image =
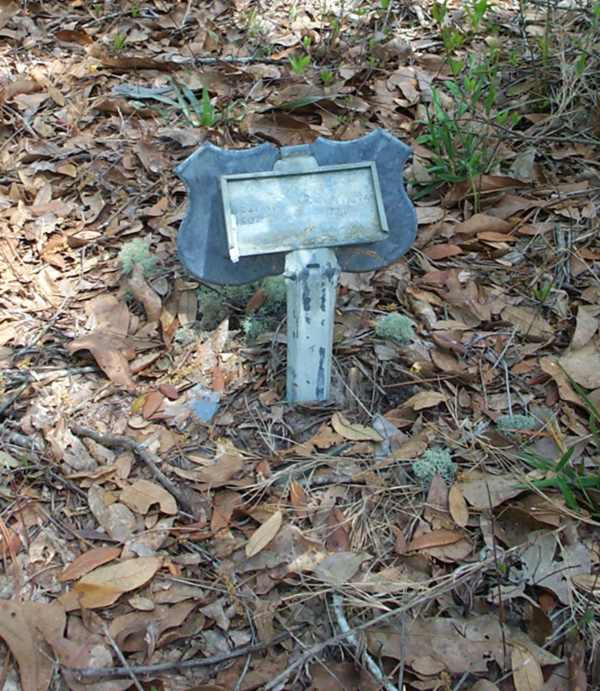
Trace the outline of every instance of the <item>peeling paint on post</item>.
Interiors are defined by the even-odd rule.
[[[335,253],[329,249],[293,250],[286,255],[284,276],[287,284],[287,398],[289,402],[306,401],[326,401],[330,394],[331,368],[335,312],[339,267]]]
[[[356,140],[339,142],[319,138],[311,144],[278,148],[268,144],[245,150],[224,150],[206,143],[176,169],[186,184],[190,201],[178,237],[178,252],[183,263],[194,276],[208,283],[240,285],[283,272],[287,283],[288,317],[288,354],[287,399],[291,402],[323,401],[329,399],[336,293],[340,271],[371,271],[396,261],[411,246],[416,230],[416,214],[402,183],[402,172],[411,149],[384,130],[376,130]]]

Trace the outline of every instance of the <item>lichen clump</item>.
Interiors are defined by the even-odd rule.
[[[533,416],[520,414],[511,415],[510,414],[500,416],[496,421],[496,424],[499,429],[504,432],[519,431],[525,431],[534,429],[537,425],[537,420]]]
[[[139,264],[142,268],[145,276],[151,275],[156,267],[156,258],[152,253],[150,249],[150,243],[140,238],[137,238],[124,244],[118,256],[121,263],[123,273],[127,275],[131,274],[135,265]]]
[[[420,458],[413,462],[412,467],[415,476],[425,490],[429,487],[435,475],[440,475],[449,486],[452,483],[456,474],[456,467],[448,450],[441,448],[433,448],[426,451]]]
[[[409,318],[404,315],[397,313],[391,313],[377,319],[375,326],[375,332],[378,337],[392,340],[404,344],[410,343],[415,338],[414,324]]]

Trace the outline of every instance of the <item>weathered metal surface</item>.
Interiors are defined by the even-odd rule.
[[[335,253],[331,249],[318,248],[292,251],[286,255],[284,276],[287,284],[287,378],[286,398],[288,402],[326,401],[330,395],[331,370],[335,307],[339,269]]]
[[[376,241],[336,247],[334,251],[341,269],[345,271],[369,271],[390,264],[406,252],[414,240],[417,218],[403,186],[402,173],[411,149],[384,130],[376,130],[365,136],[352,141],[338,142],[320,138],[309,145],[278,148],[270,144],[264,144],[252,149],[242,150],[224,150],[209,144],[204,145],[178,167],[177,172],[186,183],[189,198],[188,209],[178,236],[178,247],[180,258],[189,271],[199,279],[218,284],[241,284],[254,281],[265,276],[284,273],[285,252],[240,257],[238,262],[233,262],[230,255],[219,181],[222,176],[272,171],[280,160],[288,158],[314,158],[318,166],[325,166],[373,162],[377,170],[383,207],[389,230],[385,237]]]
[[[242,257],[320,247],[333,247],[385,240],[388,229],[382,202],[376,166],[373,162],[319,167],[311,171],[270,172],[224,176],[220,179],[224,213],[231,259],[236,262]]]

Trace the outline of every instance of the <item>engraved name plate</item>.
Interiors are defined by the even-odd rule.
[[[235,263],[241,257],[311,248],[341,246],[381,241],[387,237],[388,228],[375,162],[321,166],[315,170],[294,172],[268,172],[220,176],[221,191],[230,257]]]

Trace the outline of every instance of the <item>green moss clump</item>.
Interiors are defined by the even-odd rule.
[[[407,317],[398,313],[392,313],[378,318],[375,325],[375,332],[378,337],[393,340],[399,343],[406,344],[411,342],[415,338],[414,323]]]
[[[286,290],[285,279],[280,276],[266,278],[259,282],[238,286],[221,286],[214,288],[204,285],[198,289],[199,308],[201,314],[200,327],[205,330],[211,330],[217,327],[220,322],[235,314],[244,312],[249,302],[258,289],[262,289],[265,294],[265,299],[262,305],[253,314],[241,319],[241,327],[248,340],[254,340],[263,333],[274,330],[285,316],[286,310]]]
[[[243,310],[255,291],[254,283],[240,286],[221,286],[213,288],[203,284],[198,290],[199,307],[201,314],[200,327],[205,330],[213,330],[224,320],[237,311]]]
[[[518,414],[514,415],[507,414],[501,416],[496,420],[496,424],[499,430],[503,432],[523,431],[535,429],[538,425],[536,418],[529,415]]]
[[[287,292],[287,288],[285,280],[282,276],[272,276],[264,279],[261,286],[267,296],[261,309],[269,313],[279,315],[286,310]]]
[[[441,448],[433,448],[426,451],[420,458],[413,462],[412,469],[417,479],[425,490],[428,489],[434,476],[439,474],[449,486],[452,483],[456,474],[456,467],[448,450]]]
[[[138,264],[143,268],[144,275],[148,276],[152,274],[156,267],[156,258],[151,252],[150,247],[150,243],[139,238],[133,240],[124,244],[118,256],[121,263],[123,273],[127,275],[131,274],[135,265]]]

